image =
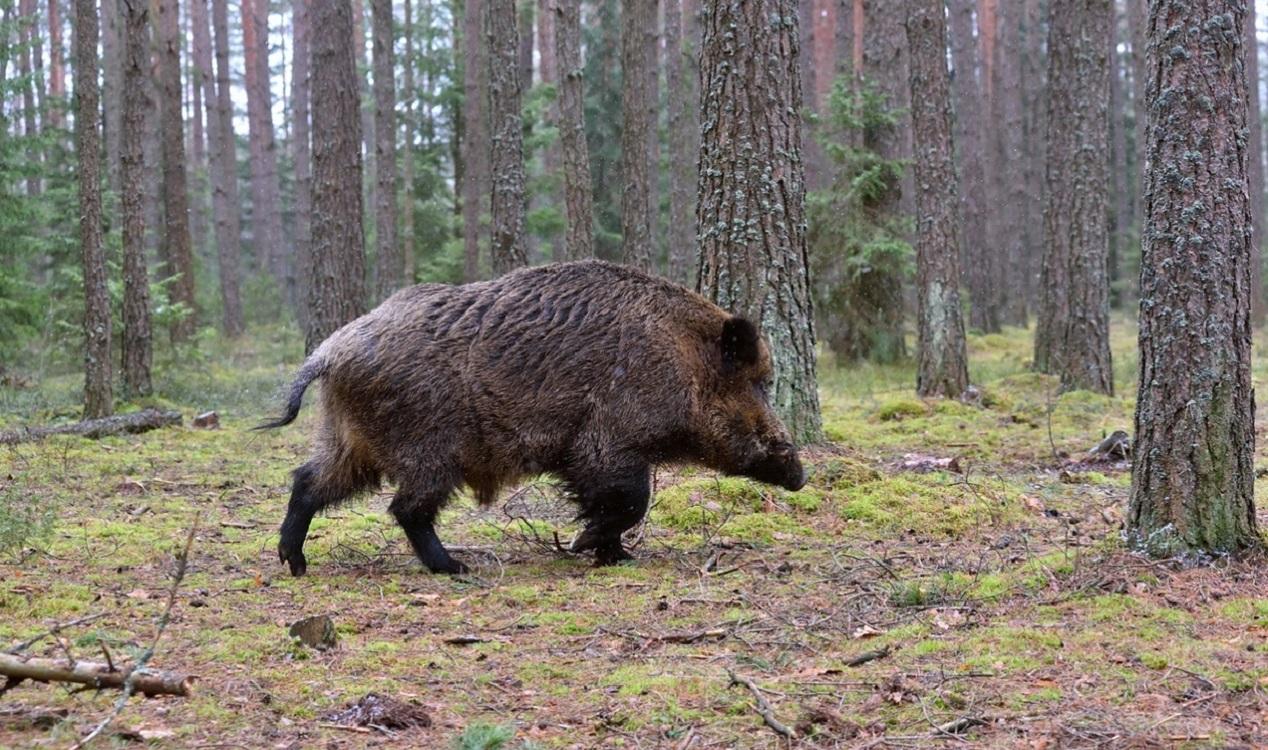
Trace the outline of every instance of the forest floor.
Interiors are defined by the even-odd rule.
[[[287,576],[274,551],[292,469],[302,460],[315,416],[310,406],[296,426],[261,434],[246,429],[277,409],[277,394],[300,357],[290,336],[264,333],[162,369],[159,404],[183,409],[187,426],[95,441],[66,437],[0,448],[0,503],[25,504],[56,518],[48,533],[0,559],[0,650],[76,617],[101,616],[27,652],[101,660],[149,645],[189,528],[200,512],[188,567],[152,666],[200,677],[191,698],[133,698],[98,745],[186,748],[607,748],[1208,747],[1268,747],[1268,563],[1152,561],[1126,552],[1119,538],[1130,473],[1126,464],[1086,465],[1079,459],[1108,432],[1131,429],[1135,361],[1133,333],[1123,322],[1114,339],[1118,397],[1058,392],[1052,379],[1029,373],[1030,333],[1019,330],[971,338],[972,373],[982,404],[915,399],[911,366],[825,368],[821,389],[828,445],[805,451],[813,472],[808,488],[794,494],[690,470],[658,470],[654,507],[633,541],[635,564],[601,569],[555,548],[575,531],[569,504],[541,480],[482,510],[459,498],[438,524],[441,536],[474,571],[464,577],[423,573],[386,511],[387,490],[315,521],[308,545],[308,576]],[[117,696],[24,682],[0,699],[0,747],[69,747],[109,712]],[[0,427],[74,417],[78,378],[69,376],[0,392]],[[371,692],[420,706],[432,720],[426,728],[350,728],[339,712]],[[288,637],[289,623],[310,615],[330,615],[339,639],[332,651],[313,651]],[[763,722],[750,687],[732,682],[731,672],[759,688],[774,718],[797,735],[788,741]],[[193,430],[188,418],[210,408],[220,412],[220,430]],[[1258,359],[1254,382],[1268,379],[1268,359]],[[1256,465],[1268,466],[1262,434]],[[1268,528],[1262,482],[1260,528]]]

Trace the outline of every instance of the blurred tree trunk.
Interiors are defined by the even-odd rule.
[[[287,257],[282,240],[277,152],[272,115],[272,100],[268,62],[267,0],[241,0],[244,59],[244,77],[247,99],[251,167],[252,235],[257,263],[268,270],[280,290],[289,302],[294,302],[293,259]]]
[[[50,54],[49,77],[49,92],[52,103],[48,110],[49,124],[55,128],[65,128],[64,112],[66,91],[62,21],[61,0],[48,0],[48,17]]]
[[[113,409],[111,353],[111,311],[102,241],[102,212],[100,154],[100,104],[98,84],[98,57],[99,25],[96,0],[75,0],[75,119],[76,153],[78,160],[78,192],[81,255],[85,294],[85,420],[111,415]]]
[[[1026,291],[1030,286],[1027,275],[1029,247],[1028,242],[1029,229],[1026,225],[1026,163],[1021,65],[1022,54],[1021,3],[1016,0],[1005,1],[998,5],[995,54],[992,68],[994,79],[991,106],[995,156],[994,168],[991,174],[995,192],[990,202],[995,218],[995,251],[999,254],[1002,266],[996,280],[1003,290],[1002,323],[1024,327],[1028,324],[1029,312]]]
[[[801,100],[797,12],[793,0],[751,0],[747,3],[713,2],[705,18],[701,55],[702,121],[711,124],[702,134],[697,216],[701,227],[698,290],[721,306],[760,325],[769,343],[775,368],[771,402],[797,441],[807,443],[821,439],[821,425],[815,375],[815,333],[805,232],[805,196],[800,127]]]
[[[1160,557],[1188,552],[1229,553],[1261,546],[1254,508],[1254,391],[1251,377],[1250,268],[1252,245],[1246,134],[1249,114],[1245,37],[1241,27],[1248,9],[1245,0],[1153,0],[1148,20],[1148,157],[1139,338],[1140,366],[1132,481],[1127,524],[1128,542]]]
[[[987,333],[999,331],[1005,320],[1008,302],[1006,275],[1008,265],[1006,229],[1002,214],[1005,209],[1000,203],[1002,172],[1013,165],[1001,161],[999,144],[1002,116],[996,69],[1000,53],[998,42],[998,0],[977,0],[979,83],[981,94],[981,145],[983,176],[983,235],[978,241],[983,245],[979,258],[983,284],[988,295],[980,315],[976,304],[973,313],[973,325]]]
[[[120,152],[119,146],[121,131],[123,66],[121,49],[122,43],[122,24],[120,2],[106,2],[101,5],[101,31],[103,122],[103,133],[105,148],[107,187],[115,191],[119,190]]]
[[[492,227],[491,258],[494,275],[499,276],[513,269],[527,265],[525,234],[525,174],[520,79],[517,63],[518,39],[515,0],[491,0],[489,8],[489,34],[490,72],[489,93],[492,145],[491,172],[491,213]]]
[[[1248,146],[1249,150],[1248,173],[1254,242],[1252,246],[1251,267],[1251,305],[1252,325],[1259,326],[1265,322],[1265,305],[1262,272],[1265,182],[1262,152],[1263,146],[1263,127],[1259,94],[1259,70],[1255,4],[1248,2],[1245,25],[1246,73],[1248,79],[1249,129]]]
[[[223,313],[223,330],[227,336],[234,337],[241,334],[245,327],[240,299],[239,272],[241,253],[241,226],[235,140],[232,123],[233,114],[230,84],[227,0],[211,0],[215,35],[214,48],[216,66],[214,96],[209,86],[207,94],[208,119],[211,150],[215,155],[212,160],[213,206]],[[208,31],[196,25],[195,31],[204,37],[196,41],[195,49],[202,51],[209,48]],[[199,15],[205,16],[205,0],[190,0],[204,6]],[[199,64],[210,69],[211,61],[204,58]]]
[[[1046,110],[1045,53],[1046,37],[1040,0],[1023,0],[1021,7],[1021,43],[1020,58],[1017,62],[1021,69],[1022,155],[1024,167],[1024,207],[1020,217],[1023,238],[1020,287],[1028,307],[1039,297],[1038,283],[1044,242],[1043,225],[1047,119]]]
[[[145,226],[143,172],[143,127],[147,96],[145,82],[150,46],[148,0],[121,0],[120,7],[124,12],[123,76],[122,85],[123,97],[122,130],[120,134],[120,208],[122,216],[122,256],[124,285],[122,355],[123,383],[125,398],[150,395],[152,391],[151,375],[152,341],[148,274],[144,246]]]
[[[695,211],[700,130],[699,123],[699,86],[700,12],[698,0],[682,0],[679,20],[675,27],[680,30],[680,39],[669,47],[678,68],[676,80],[667,80],[669,115],[669,144],[670,196],[668,234],[667,238],[671,279],[690,286],[695,286],[698,229]],[[669,25],[667,4],[666,26]]]
[[[484,0],[465,0],[462,40],[464,65],[461,151],[462,171],[462,217],[464,248],[464,280],[469,282],[477,279],[480,274],[479,259],[482,217],[485,201],[490,192],[489,156],[490,152],[488,107],[487,46],[484,35]]]
[[[397,234],[397,190],[395,61],[392,0],[372,0],[372,20],[375,112],[376,230],[376,301],[382,301],[404,285],[404,260]]]
[[[970,322],[973,327],[986,332],[999,331],[999,289],[994,285],[990,270],[993,256],[987,234],[985,196],[986,177],[984,172],[983,99],[979,81],[978,49],[974,19],[974,0],[949,0],[950,57],[956,74],[951,81],[956,116],[953,121],[955,144],[957,148],[963,228],[962,267],[970,294]]]
[[[187,306],[189,314],[171,325],[169,331],[173,341],[184,341],[194,332],[197,322],[194,270],[190,241],[181,80],[180,29],[176,0],[158,0],[158,27],[160,47],[159,82],[161,91],[159,99],[162,159],[162,196],[164,209],[163,256],[167,263],[167,275],[179,277],[169,286],[172,301]]]
[[[536,42],[538,53],[538,68],[539,84],[555,87],[556,97],[553,102],[548,103],[543,113],[543,124],[559,127],[558,99],[560,94],[560,84],[556,61],[555,38],[554,0],[537,0],[536,15]],[[542,167],[545,178],[543,186],[537,192],[535,198],[541,206],[560,206],[562,194],[560,182],[556,179],[560,172],[560,143],[553,139],[542,148]],[[563,260],[567,254],[564,238],[553,233],[545,239],[550,243],[552,254],[551,260]]]
[[[353,15],[350,0],[314,0],[310,6],[312,35],[311,64],[313,179],[312,204],[312,251],[308,288],[309,326],[305,336],[306,349],[311,352],[330,334],[365,311],[364,253],[360,111],[353,40]]]
[[[294,0],[292,7],[293,61],[291,100],[293,129],[292,142],[294,167],[295,215],[295,239],[297,314],[301,329],[309,330],[308,279],[312,256],[312,154],[310,138],[310,101],[311,41],[310,3],[306,0]]]
[[[208,229],[207,152],[203,97],[206,79],[206,70],[198,65],[198,57],[192,40],[189,44],[190,61],[187,80],[189,103],[189,149],[188,192],[190,196],[190,222],[193,253],[200,264],[208,263]],[[199,3],[190,1],[185,6],[183,39],[194,40]],[[202,10],[205,22],[205,4]]]
[[[1110,106],[1109,115],[1111,162],[1108,188],[1112,203],[1109,210],[1110,224],[1108,259],[1107,263],[1110,292],[1110,305],[1112,309],[1122,305],[1121,284],[1123,272],[1123,259],[1129,241],[1131,220],[1131,208],[1130,197],[1133,185],[1129,179],[1124,112],[1126,106],[1124,73],[1118,51],[1120,25],[1116,8],[1113,12],[1112,31],[1109,35],[1109,64]]]
[[[404,91],[401,100],[403,109],[402,126],[402,177],[400,210],[402,214],[400,243],[404,275],[403,284],[408,285],[415,283],[414,232],[414,133],[420,126],[417,120],[415,110],[417,95],[415,80],[415,67],[417,63],[414,51],[414,40],[415,32],[411,0],[403,0],[405,50],[402,62]],[[430,155],[431,147],[429,132],[427,147]]]
[[[1034,365],[1037,371],[1059,375],[1063,389],[1085,389],[1112,395],[1113,379],[1108,327],[1109,293],[1107,274],[1107,210],[1109,42],[1112,25],[1112,0],[1053,0],[1049,40],[1049,97],[1046,229],[1041,288],[1042,298],[1036,331]]]
[[[648,36],[654,34],[655,0],[621,0],[622,152],[622,179],[621,202],[623,257],[624,263],[645,270],[652,269],[652,210],[650,194],[650,166],[648,157],[654,124],[649,118],[652,74],[648,67]]]
[[[1131,44],[1132,66],[1135,153],[1133,160],[1133,194],[1143,197],[1134,204],[1133,226],[1138,228],[1143,243],[1143,210],[1144,168],[1147,134],[1146,93],[1147,69],[1146,52],[1147,0],[1125,0]]]
[[[353,26],[353,47],[358,103],[359,101],[362,139],[362,156],[364,175],[376,175],[374,160],[375,140],[374,135],[373,96],[366,93],[367,77],[371,66],[367,62],[365,26],[366,22],[365,0],[352,0]],[[366,177],[363,187],[363,205],[376,206],[375,194],[376,186],[375,181]],[[368,230],[363,216],[363,232]]]
[[[38,137],[39,131],[37,116],[39,106],[36,97],[35,77],[32,62],[33,48],[38,38],[38,22],[35,0],[19,0],[19,38],[21,45],[19,49],[18,66],[19,73],[22,78],[22,91],[24,134],[26,141],[26,155],[29,165],[26,180],[26,194],[31,197],[41,195],[42,189],[39,175],[41,159]]]
[[[594,257],[593,200],[589,156],[584,119],[583,71],[580,50],[580,0],[556,0],[555,47],[560,74],[559,113],[559,125],[564,175],[564,198],[567,227],[565,258],[572,260]]]
[[[963,393],[969,384],[964,330],[959,293],[959,227],[950,114],[946,24],[943,0],[909,0],[906,28],[909,52],[913,130],[915,146],[914,170],[917,189],[917,275],[918,333],[917,394],[923,397],[936,396],[955,397]]]

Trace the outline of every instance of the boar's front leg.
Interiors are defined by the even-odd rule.
[[[425,496],[415,495],[401,490],[394,498],[388,509],[401,526],[420,561],[433,573],[461,574],[468,572],[467,566],[453,559],[440,541],[434,529],[434,519],[450,492]]]
[[[571,545],[571,552],[594,550],[597,565],[610,565],[632,558],[622,545],[621,537],[624,532],[637,524],[643,517],[647,509],[650,495],[650,469],[646,464],[623,470],[602,472],[597,476],[569,478],[569,482],[581,507],[579,517],[586,520],[586,527]]]

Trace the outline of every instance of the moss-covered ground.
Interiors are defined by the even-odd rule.
[[[814,472],[807,488],[793,494],[688,468],[659,470],[650,519],[630,536],[635,564],[601,569],[557,549],[575,530],[570,507],[543,478],[483,510],[461,497],[446,512],[439,532],[474,574],[454,578],[423,573],[385,509],[390,488],[315,521],[308,544],[309,575],[286,576],[274,552],[291,470],[301,461],[315,417],[311,406],[293,427],[261,434],[247,429],[276,408],[276,396],[300,357],[292,337],[279,331],[177,357],[160,369],[158,403],[183,410],[187,426],[95,441],[61,438],[0,448],[0,501],[50,514],[52,527],[0,558],[0,649],[86,614],[102,618],[31,647],[29,653],[115,659],[150,644],[188,528],[201,513],[188,570],[152,665],[200,677],[193,697],[134,699],[115,722],[157,748],[527,747],[554,748],[908,747],[1262,747],[1268,745],[1268,563],[1226,560],[1196,567],[1134,557],[1118,541],[1129,480],[1126,466],[1071,464],[1113,429],[1131,430],[1135,354],[1130,324],[1118,322],[1115,341],[1117,397],[1058,392],[1053,380],[1029,372],[1030,333],[1018,330],[970,339],[978,403],[917,400],[911,366],[824,368],[821,392],[828,443],[805,451]],[[109,712],[116,695],[26,683],[0,697],[0,747],[67,747]],[[79,380],[67,375],[0,392],[0,427],[73,418]],[[421,704],[434,719],[431,728],[389,731],[341,729],[326,717],[371,692]],[[322,653],[291,642],[288,624],[317,613],[333,617],[339,645]],[[752,680],[797,739],[788,744],[765,725],[746,686],[729,684],[728,670]],[[187,418],[209,408],[220,413],[220,430],[194,430]],[[135,743],[109,731],[101,747]],[[1258,360],[1254,382],[1264,382],[1268,360]]]

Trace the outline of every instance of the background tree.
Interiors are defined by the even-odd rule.
[[[310,6],[312,25],[312,137],[313,145],[312,254],[308,283],[308,328],[305,333],[305,349],[310,352],[335,330],[365,312],[364,255],[360,113],[353,43],[353,14],[350,0],[314,0]]]
[[[1127,533],[1131,543],[1161,556],[1190,551],[1225,553],[1260,546],[1254,507],[1254,399],[1250,368],[1250,260],[1252,245],[1246,142],[1248,108],[1243,23],[1247,9],[1245,0],[1154,0],[1148,15],[1147,103],[1149,115],[1139,339],[1140,370]]]
[[[821,429],[815,370],[815,337],[805,233],[804,172],[801,160],[800,114],[801,110],[797,11],[791,0],[713,0],[705,21],[701,55],[702,121],[712,124],[701,136],[698,218],[700,229],[699,291],[725,308],[759,323],[771,346],[775,370],[771,401],[798,442],[818,441]]]
[[[248,139],[251,167],[251,223],[252,241],[256,262],[270,272],[277,288],[293,301],[293,282],[289,277],[291,264],[285,249],[291,245],[282,241],[281,210],[276,142],[272,114],[272,97],[268,59],[268,0],[241,0],[243,40],[244,74],[248,114]]]
[[[518,49],[517,14],[514,0],[489,0],[490,100],[492,156],[491,161],[491,216],[492,224],[491,257],[494,274],[499,275],[528,263],[525,241],[525,177],[520,82],[517,65]]]
[[[111,312],[107,286],[106,267],[102,244],[102,220],[98,62],[99,25],[96,2],[92,0],[76,0],[75,9],[75,128],[78,171],[80,244],[85,296],[84,328],[86,345],[85,360],[84,416],[91,419],[112,414]]]
[[[231,100],[227,0],[212,0],[215,61],[214,94],[206,97],[212,160],[213,206],[222,309],[222,323],[225,334],[231,337],[240,335],[245,326],[240,296],[241,229],[236,150],[233,128],[233,109]],[[195,38],[195,50],[207,50],[207,40]],[[204,59],[196,64],[209,66],[210,62]],[[195,23],[195,34],[202,34],[199,25]],[[203,4],[207,0],[190,0],[196,4]]]
[[[183,341],[192,334],[196,324],[195,278],[190,240],[182,101],[180,25],[176,0],[158,0],[159,66],[162,164],[163,230],[161,257],[164,261],[168,277],[175,277],[168,287],[171,300],[184,306],[186,314],[174,319],[168,329],[173,341]]]
[[[122,258],[124,285],[122,353],[123,384],[125,397],[146,396],[151,393],[152,340],[148,273],[144,251],[143,126],[147,95],[143,80],[146,75],[150,50],[149,7],[145,0],[123,0],[125,38],[123,48],[123,129],[120,135],[120,208],[122,215]]]
[[[488,53],[484,32],[485,0],[465,0],[462,31],[463,91],[461,155],[462,167],[462,218],[464,249],[464,278],[468,281],[475,281],[479,275],[479,256],[481,232],[481,217],[486,196],[490,196],[489,153],[488,87],[487,68]]]
[[[1112,0],[1053,0],[1049,40],[1049,94],[1046,225],[1042,284],[1042,302],[1036,332],[1034,361],[1036,370],[1060,375],[1063,388],[1093,390],[1111,395],[1114,389],[1108,330],[1109,310],[1107,204],[1109,70],[1108,39],[1112,30]]]
[[[959,396],[968,386],[967,358],[959,292],[959,223],[950,116],[950,98],[947,65],[946,23],[943,0],[913,0],[908,7],[906,30],[909,50],[917,212],[917,272],[918,336],[917,393],[922,396]]]
[[[649,118],[653,76],[648,55],[649,35],[654,36],[656,0],[621,0],[622,135],[621,140],[622,161],[621,223],[624,263],[646,270],[652,269],[652,243],[651,167],[649,156],[656,121]]]
[[[382,300],[404,285],[404,259],[397,235],[396,123],[395,112],[396,100],[394,38],[392,0],[371,0],[373,23],[373,63],[374,67],[376,200],[375,208],[376,254],[376,300]]]
[[[669,140],[667,169],[669,173],[668,218],[666,235],[669,278],[689,285],[694,283],[692,262],[695,252],[696,229],[692,191],[695,185],[695,155],[698,151],[698,107],[696,103],[698,31],[694,2],[683,3],[679,0],[664,0],[664,14],[666,62],[667,128]]]
[[[310,89],[309,84],[311,53],[310,3],[296,2],[292,19],[293,51],[293,69],[291,81],[292,123],[291,144],[294,169],[294,234],[296,265],[296,294],[301,303],[297,305],[298,321],[303,331],[308,329],[308,269],[311,265],[312,221],[312,155],[310,137]]]
[[[560,72],[559,113],[559,124],[564,175],[564,193],[567,224],[566,257],[573,260],[593,256],[593,202],[588,144],[586,140],[584,112],[583,72],[580,49],[580,0],[557,0],[555,31],[556,56]]]

